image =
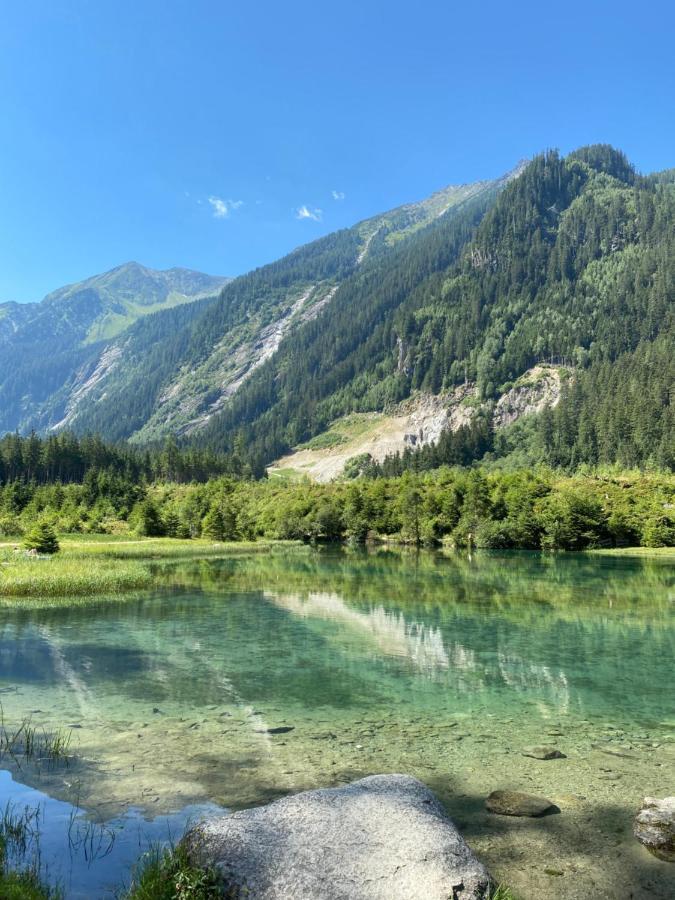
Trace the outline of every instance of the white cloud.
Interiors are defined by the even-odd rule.
[[[296,209],[296,218],[300,220],[306,219],[310,219],[318,222],[322,220],[323,211],[318,208],[310,209],[305,204]]]
[[[243,205],[243,201],[230,199],[226,200],[216,196],[211,196],[207,199],[213,210],[213,216],[216,218],[224,218],[228,217],[230,213],[237,210]]]
[[[331,192],[333,199],[337,201],[341,201],[345,199],[345,193],[341,191],[333,190]]]

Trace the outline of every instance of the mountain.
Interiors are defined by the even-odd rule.
[[[565,466],[619,462],[623,465],[675,465],[674,365],[675,263],[675,184],[671,172],[645,177],[638,175],[620,150],[603,145],[583,148],[564,157],[554,151],[541,154],[499,191],[466,201],[453,215],[445,214],[396,245],[388,255],[371,258],[341,284],[327,309],[294,331],[199,434],[200,442],[230,448],[246,445],[250,456],[267,462],[316,437],[348,414],[386,411],[416,397],[445,397],[446,411],[472,413],[450,429],[466,428],[469,455],[449,441],[445,461],[468,461],[485,452],[507,455],[526,447],[529,459]],[[518,401],[515,394],[543,363],[560,367],[561,388],[552,394],[553,412],[534,402],[521,405],[530,433],[513,415],[495,419],[495,408]]]
[[[321,434],[344,415],[386,410],[410,397],[452,395],[459,409],[473,409],[487,419],[485,440],[476,441],[475,452],[493,452],[494,408],[531,371],[543,363],[560,366],[567,376],[555,397],[555,411],[529,417],[534,433],[509,444],[508,435],[520,424],[507,416],[496,453],[516,452],[527,438],[528,451],[536,460],[572,467],[584,463],[675,465],[675,418],[673,409],[675,282],[675,186],[671,173],[640,177],[621,152],[602,144],[581,149],[564,157],[553,151],[538,156],[487,203],[470,199],[455,216],[444,215],[398,245],[388,257],[374,258],[342,284],[321,316],[289,335],[273,358],[264,363],[199,435],[202,442],[232,448],[237,441],[266,462]],[[458,460],[452,445],[446,462]]]
[[[565,156],[547,151],[499,179],[451,188],[325,237],[225,285],[217,296],[143,317],[110,339],[80,346],[87,358],[60,381],[39,422],[42,428],[65,426],[143,444],[177,436],[181,442],[244,454],[256,471],[282,457],[281,467],[328,476],[374,463],[385,471],[502,457],[574,468],[581,464],[675,465],[673,328],[675,289],[675,172],[639,175],[620,150],[596,144]],[[310,454],[342,456],[338,467],[323,464]],[[22,396],[23,380],[10,399]]]
[[[99,358],[103,346],[144,316],[215,295],[230,279],[211,276],[181,268],[158,271],[130,262],[105,273],[56,290],[37,303],[0,303],[0,426],[4,430],[23,429],[51,425],[60,412],[58,397],[68,383],[94,359]]]
[[[161,440],[171,433],[195,440],[267,362],[275,359],[281,347],[295,333],[320,320],[343,290],[373,264],[385,266],[436,223],[466,222],[457,228],[471,228],[504,185],[519,172],[522,166],[500,179],[446,188],[421,202],[408,204],[296,249],[284,258],[234,280],[223,288],[217,301],[202,309],[170,310],[141,321],[101,349],[97,362],[82,370],[80,378],[71,385],[65,422],[80,431],[97,431],[110,438],[142,442]]]

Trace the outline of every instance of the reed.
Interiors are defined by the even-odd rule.
[[[25,718],[15,727],[10,727],[5,723],[4,714],[0,705],[0,760],[6,755],[10,756],[19,766],[22,759],[27,760],[52,763],[63,762],[67,764],[70,758],[69,752],[72,736],[72,731],[60,727],[53,731],[33,725],[30,718]]]
[[[9,558],[6,553],[0,563],[0,598],[45,598],[119,594],[125,591],[146,587],[151,583],[151,574],[145,566],[135,560],[99,559],[94,562],[90,557],[82,557],[66,554],[45,558],[32,559],[24,557]]]

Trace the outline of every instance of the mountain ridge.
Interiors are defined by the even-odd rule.
[[[4,430],[43,428],[49,423],[50,413],[44,410],[54,403],[67,382],[89,359],[101,341],[109,340],[124,331],[140,318],[161,310],[195,302],[214,294],[231,279],[176,267],[165,271],[151,269],[135,262],[129,262],[85,279],[56,289],[37,302],[20,304],[11,301],[0,305],[0,422]]]

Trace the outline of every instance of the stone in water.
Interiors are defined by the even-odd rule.
[[[520,792],[505,790],[498,790],[491,793],[485,803],[487,811],[501,815],[524,817],[539,817],[548,812],[556,811],[557,807],[549,800],[543,797]]]

